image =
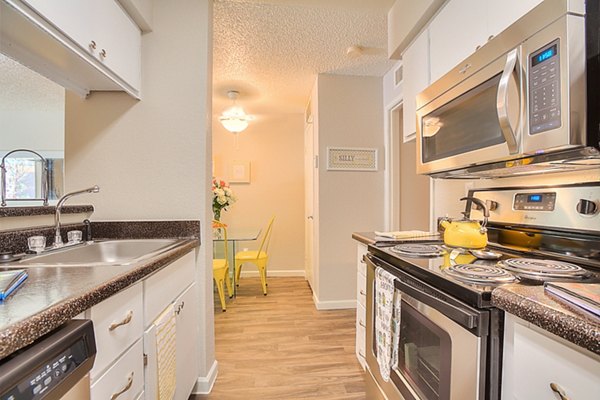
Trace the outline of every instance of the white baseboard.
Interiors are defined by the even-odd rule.
[[[305,277],[305,270],[275,270],[267,269],[267,277]],[[259,277],[259,274],[257,270],[253,270],[245,271],[243,268],[241,272],[241,277]]]
[[[198,377],[198,378],[191,394],[208,394],[210,393],[215,382],[218,374],[218,362],[215,360],[206,377]]]
[[[354,299],[350,300],[328,301],[320,301],[313,291],[313,301],[317,310],[324,310],[347,309],[355,309],[357,306],[357,301]]]

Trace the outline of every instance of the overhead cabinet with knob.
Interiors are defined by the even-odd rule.
[[[93,90],[125,91],[136,98],[140,98],[141,84],[141,30],[116,0],[81,0],[77,1],[65,0],[0,0],[0,32],[2,52],[63,86],[84,96]]]
[[[431,83],[436,81],[483,45],[541,2],[543,0],[491,0],[487,1],[473,0],[450,0],[434,18],[429,25],[430,43]]]

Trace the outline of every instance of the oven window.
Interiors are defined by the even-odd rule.
[[[396,372],[402,375],[409,383],[420,398],[430,400],[450,400],[451,340],[449,334],[419,312],[408,303],[402,300],[401,309],[400,332],[398,336],[398,364]],[[392,373],[392,380],[398,379]]]
[[[429,162],[503,143],[505,140],[502,134],[497,113],[497,89],[502,74],[499,74],[466,93],[439,108],[422,118],[422,134],[423,162]]]

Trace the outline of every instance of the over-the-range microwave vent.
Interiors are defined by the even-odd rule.
[[[467,167],[459,169],[438,172],[430,175],[433,178],[456,179],[485,179],[506,178],[522,176],[528,175],[587,170],[594,169],[600,169],[600,151],[593,147],[580,147],[558,152],[547,153],[528,156],[513,160],[495,162],[487,164]]]

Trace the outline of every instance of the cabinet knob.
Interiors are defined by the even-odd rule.
[[[100,53],[100,55],[102,58],[106,58],[107,57],[107,53],[105,49],[102,49]]]
[[[97,47],[96,42],[93,40],[92,40],[89,45],[89,47],[91,50],[95,50]]]
[[[585,215],[593,215],[597,213],[598,211],[598,205],[593,201],[588,200],[584,199],[580,199],[576,207],[578,213]]]
[[[359,292],[361,295],[366,296],[366,292],[365,294],[364,290],[361,289]]]
[[[488,41],[492,40],[494,37],[494,35],[490,35],[487,40]]]
[[[128,377],[128,379],[126,385],[119,391],[111,395],[110,400],[114,400],[118,398],[121,395],[128,391],[132,386],[133,382],[134,372],[131,372]]]
[[[550,387],[552,390],[553,391],[558,394],[561,400],[569,400],[569,398],[567,396],[565,391],[557,384],[553,382],[551,384],[550,382]]]
[[[108,327],[109,331],[113,331],[114,330],[120,326],[125,325],[131,322],[133,315],[133,311],[131,310],[130,309],[124,318],[124,319],[118,322],[114,322]]]
[[[365,323],[361,320],[360,319],[358,323],[360,327],[361,325],[361,327],[366,328],[366,327]]]

